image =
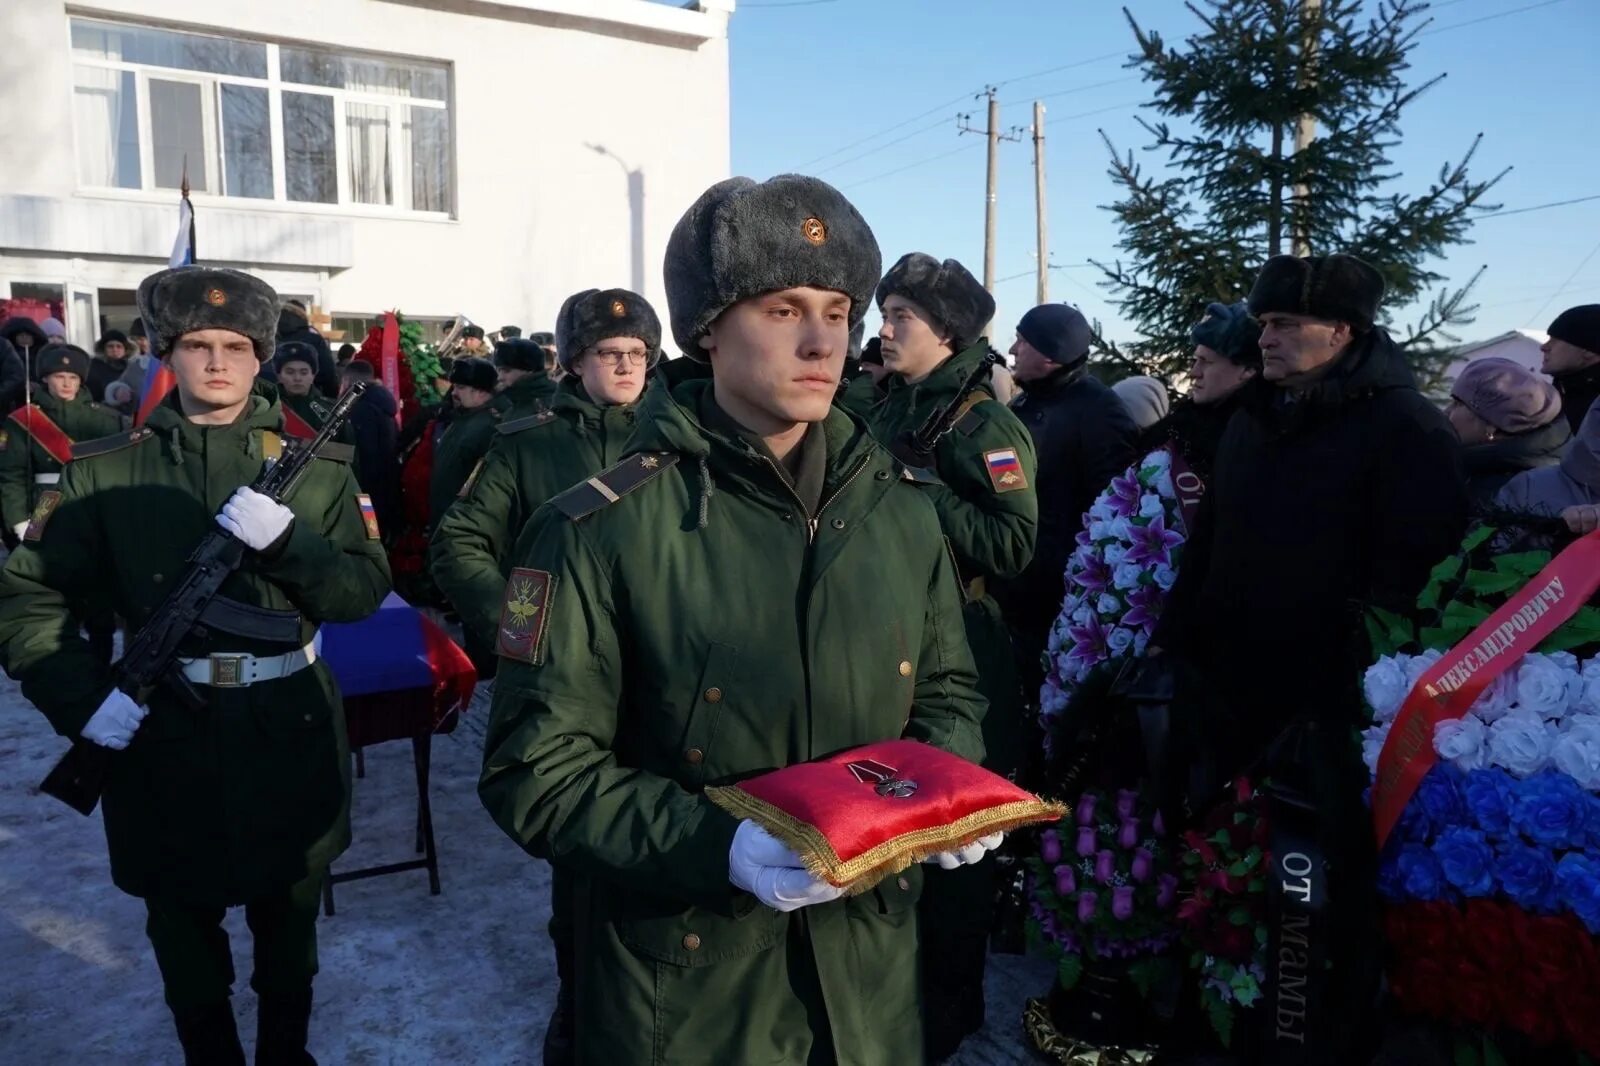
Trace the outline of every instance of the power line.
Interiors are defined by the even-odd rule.
[[[1127,76],[1078,86],[1034,97],[1031,100],[1047,100],[1079,93],[1107,86],[1142,80],[1143,75],[1135,74]],[[1033,101],[1017,100],[1001,106],[1015,106]]]
[[[1012,275],[997,279],[996,285],[1026,277],[1033,277],[1037,273],[1033,267],[1029,269]],[[1050,271],[1085,268],[1093,267],[1092,263],[1059,264],[1051,264],[1047,267]]]
[[[933,123],[919,128],[892,140],[882,142],[867,150],[838,162],[832,163],[812,171],[816,176],[840,168],[945,125],[953,115],[940,118]]]
[[[1543,0],[1541,2],[1460,22],[1448,24],[1425,31],[1417,36],[1422,37],[1431,36],[1438,33],[1482,23],[1527,12],[1565,2],[1565,0]]]
[[[916,161],[897,168],[864,178],[840,187],[842,189],[852,188],[950,157],[959,153],[973,150],[985,146],[985,141],[971,141],[955,149]]]
[[[1560,292],[1566,289],[1577,277],[1595,256],[1600,253],[1600,241],[1591,250],[1562,284],[1549,296],[1541,307],[1528,318],[1531,323],[1538,320]]]
[[[1540,204],[1506,211],[1498,211],[1478,217],[1474,221],[1478,222],[1525,213],[1539,211],[1552,208],[1600,200],[1600,194],[1596,194],[1577,198]]]
[[[1058,117],[1047,121],[1045,125],[1050,126],[1075,119],[1083,118],[1115,111],[1119,111],[1142,106],[1143,101],[1134,101]]]
[[[958,95],[925,111],[840,147],[794,168],[797,172],[804,172],[819,163],[879,138],[948,108],[982,95],[983,88]],[[1122,56],[1126,53],[1121,50],[1021,75],[995,83],[996,88]],[[751,6],[748,1],[741,6]]]

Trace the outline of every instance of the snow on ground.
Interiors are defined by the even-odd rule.
[[[431,898],[424,870],[342,884],[335,891],[337,914],[319,921],[320,960],[310,1050],[328,1066],[420,1066],[439,1063],[536,1064],[555,986],[554,963],[547,936],[549,868],[525,855],[498,831],[478,803],[475,787],[487,707],[481,695],[453,735],[434,738],[431,789],[443,893]],[[111,886],[99,814],[87,819],[34,789],[66,747],[10,680],[0,681],[0,1063],[40,1066],[97,1060],[139,1066],[182,1061],[143,928],[144,905]],[[355,844],[335,870],[410,859],[415,802],[410,745],[399,741],[367,750],[365,779],[356,780],[353,809]],[[996,956],[988,973],[988,1026],[966,1043],[953,1064],[979,1066],[1029,1062],[1019,1021],[1024,999],[1048,987],[1052,967],[1042,960]],[[254,1038],[255,1000],[248,988],[250,944],[241,909],[228,916],[237,976],[234,1006],[247,1051]]]

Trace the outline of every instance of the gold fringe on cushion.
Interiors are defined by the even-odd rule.
[[[1067,1036],[1059,1031],[1051,1020],[1046,1000],[1041,998],[1028,999],[1022,1019],[1023,1028],[1034,1047],[1042,1056],[1062,1066],[1143,1066],[1154,1061],[1154,1051],[1132,1049],[1102,1048]]]
[[[1066,817],[1068,805],[1035,799],[1019,801],[977,811],[949,824],[905,833],[890,839],[849,860],[842,861],[819,829],[736,786],[707,787],[705,795],[729,814],[754,821],[794,851],[812,875],[846,891],[850,896],[866,892],[883,880],[931,856],[969,844],[980,837]]]

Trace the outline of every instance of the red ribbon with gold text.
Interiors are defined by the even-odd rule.
[[[1402,704],[1380,754],[1371,796],[1377,844],[1381,849],[1418,786],[1437,760],[1432,740],[1436,723],[1463,717],[1489,685],[1566,622],[1586,603],[1600,585],[1600,530],[1573,542],[1529,583],[1422,675]]]
[[[381,373],[383,384],[397,400],[401,397],[399,370],[399,325],[395,312],[385,312],[381,343]],[[396,420],[399,424],[402,418],[401,410],[397,407]]]

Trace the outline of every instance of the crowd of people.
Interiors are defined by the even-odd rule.
[[[336,686],[317,653],[317,625],[363,617],[395,583],[414,602],[449,612],[481,677],[496,678],[479,797],[500,828],[553,869],[550,928],[561,987],[543,1046],[544,1062],[941,1062],[984,1023],[984,974],[1006,890],[990,838],[850,896],[818,878],[780,840],[708,802],[704,788],[889,737],[922,739],[1036,788],[1082,753],[1045,741],[1065,641],[1087,642],[1082,589],[1064,577],[1121,487],[1160,454],[1180,486],[1184,562],[1172,569],[1159,552],[1109,561],[1152,573],[1165,609],[1137,646],[1136,685],[1164,693],[1160,753],[1135,759],[1172,825],[1198,819],[1238,773],[1264,771],[1297,800],[1342,886],[1326,932],[1329,1062],[1360,1062],[1378,1035],[1381,959],[1360,728],[1365,608],[1408,611],[1436,562],[1453,552],[1474,514],[1532,514],[1579,532],[1600,524],[1600,305],[1573,307],[1551,323],[1542,374],[1500,358],[1468,363],[1443,407],[1418,391],[1405,352],[1384,329],[1381,272],[1351,254],[1268,258],[1240,301],[1198,309],[1185,380],[1097,378],[1089,322],[1072,306],[1046,303],[1019,317],[1005,362],[990,345],[995,300],[960,262],[911,251],[886,269],[868,222],[830,185],[796,176],[716,183],[680,219],[666,249],[667,328],[681,356],[664,360],[662,319],[642,295],[616,287],[568,296],[550,334],[460,328],[431,403],[402,402],[363,345],[333,353],[304,310],[247,273],[198,265],[155,273],[139,288],[140,321],[83,351],[55,323],[13,318],[0,327],[0,513],[14,549],[0,582],[0,662],[60,732],[119,752],[103,801],[114,883],[140,898],[187,1063],[242,1063],[223,910],[244,905],[256,943],[257,1063],[308,1063],[317,896],[329,862],[348,844],[348,754]],[[251,610],[186,640],[180,672],[204,693],[204,714],[171,692],[122,694],[109,671],[114,618],[138,628],[213,522],[249,548],[225,595]],[[334,400],[356,382],[363,390],[345,429],[290,500],[249,489],[262,460],[325,426]],[[158,366],[176,381],[170,394],[148,395]],[[883,324],[859,346],[869,308]]]

